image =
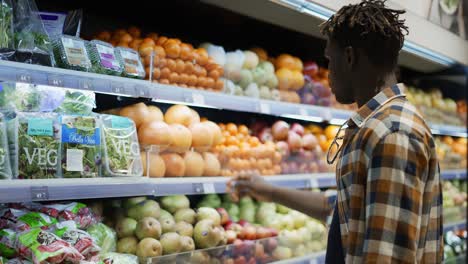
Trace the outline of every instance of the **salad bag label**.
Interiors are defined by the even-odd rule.
[[[18,156],[18,178],[23,179],[37,179],[54,178],[59,177],[58,165],[60,145],[60,128],[57,115],[52,113],[18,113],[17,134]]]
[[[110,115],[101,115],[103,146],[103,160],[104,174],[107,176],[142,176],[143,172],[143,168],[141,159],[136,127],[132,120],[125,117],[122,117]]]
[[[71,116],[67,115],[62,117],[62,163],[62,173],[63,177],[68,178],[93,177],[98,177],[100,173],[101,157],[101,138],[100,129],[98,125],[98,118],[91,116]]]

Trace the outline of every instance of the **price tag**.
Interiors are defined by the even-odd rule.
[[[260,105],[260,113],[265,114],[271,114],[271,112],[270,105],[267,103],[265,103],[261,102]]]
[[[193,183],[192,186],[193,192],[197,194],[200,194],[204,193],[204,186],[202,184],[198,183]]]
[[[81,89],[90,90],[94,89],[93,88],[92,82],[91,80],[83,79],[84,80],[80,80],[79,85]]]
[[[201,94],[196,93],[192,93],[192,101],[194,104],[198,104],[203,105],[205,104],[204,96]]]
[[[308,111],[304,108],[300,108],[299,111],[299,115],[304,116],[308,116]]]
[[[112,84],[111,87],[112,92],[115,93],[120,94],[124,93],[124,87],[122,85],[118,84]]]
[[[17,75],[17,81],[19,82],[28,83],[32,83],[32,78],[30,74],[25,73],[21,73]]]
[[[323,109],[321,112],[321,117],[325,120],[329,121],[333,118],[332,115],[331,111],[328,109]]]
[[[51,86],[63,87],[63,80],[58,76],[57,76],[51,75],[53,76],[48,76],[48,84]]]
[[[216,193],[215,190],[215,188],[213,183],[203,183],[203,187],[205,195],[206,194],[211,194]]]
[[[149,88],[144,86],[136,86],[134,87],[135,91],[135,95],[141,97],[148,98],[150,97],[149,92]]]
[[[49,195],[48,188],[47,186],[41,186],[37,187],[31,187],[30,192],[32,201],[38,201],[47,200],[49,199]]]
[[[319,186],[318,180],[314,178],[313,178],[311,179],[310,180],[310,188],[318,188]]]

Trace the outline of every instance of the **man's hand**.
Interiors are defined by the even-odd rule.
[[[266,182],[261,176],[250,175],[248,176],[241,176],[235,177],[227,182],[227,191],[231,196],[232,199],[237,202],[240,197],[247,195],[252,197],[259,201],[264,201],[268,202],[272,201],[272,195],[274,186]]]

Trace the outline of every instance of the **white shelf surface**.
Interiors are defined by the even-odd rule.
[[[41,201],[67,200],[101,198],[111,198],[137,196],[163,196],[177,194],[193,195],[194,194],[225,193],[227,181],[231,178],[227,177],[192,177],[168,178],[124,177],[115,177],[113,178],[89,178],[67,179],[38,179],[16,180],[4,180],[0,181],[0,203],[18,202]],[[335,174],[327,173],[322,174],[301,174],[270,176],[266,176],[265,179],[275,185],[293,188],[320,188],[331,187],[335,185]]]
[[[205,91],[190,89],[169,85],[164,85],[141,80],[90,73],[56,68],[5,61],[0,61],[0,80],[8,82],[25,82],[37,84],[94,91],[100,93],[115,94],[130,97],[150,98],[157,102],[181,103],[203,107],[257,113],[316,122],[328,121],[334,124],[343,124],[353,113],[352,111],[342,110],[325,107],[264,100]],[[435,125],[433,131],[439,134],[467,137],[467,127]]]

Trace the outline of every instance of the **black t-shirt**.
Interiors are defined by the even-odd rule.
[[[330,264],[338,264],[345,263],[345,259],[343,249],[342,247],[341,236],[339,218],[337,204],[335,207],[332,220],[329,231],[328,238],[326,256],[325,263]]]

